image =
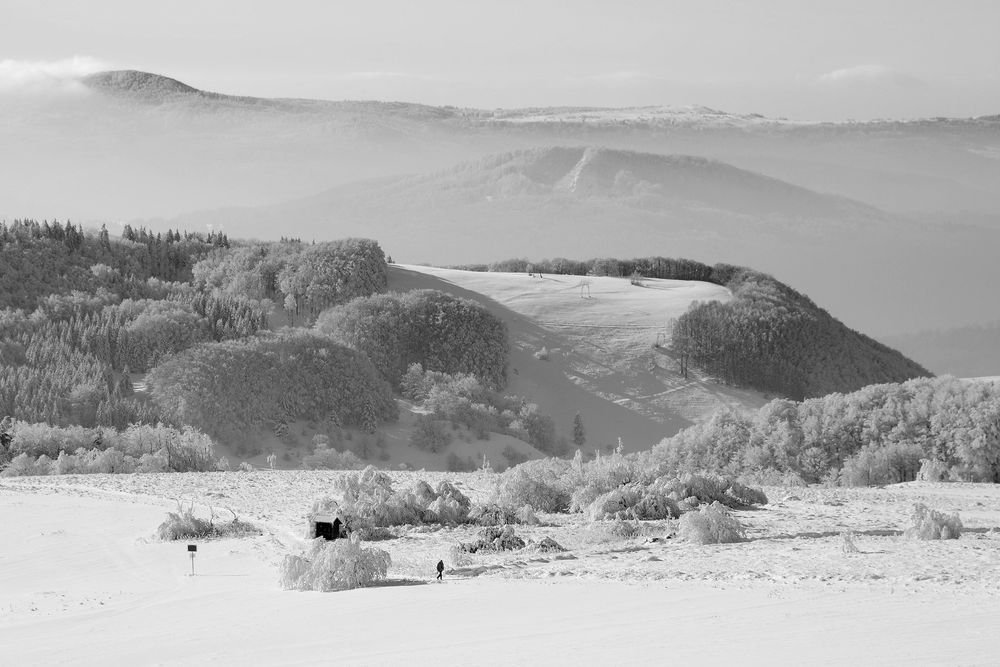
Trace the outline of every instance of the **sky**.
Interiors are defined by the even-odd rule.
[[[96,69],[140,69],[170,76],[202,89],[250,96],[393,100],[473,107],[690,105],[700,104],[735,112],[818,120],[866,119],[879,117],[970,116],[1000,113],[1000,3],[993,0],[623,0],[616,1],[479,0],[283,0],[176,0],[154,4],[123,0],[0,0],[0,90],[36,85],[38,81]]]

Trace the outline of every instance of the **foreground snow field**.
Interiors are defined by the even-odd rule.
[[[441,664],[716,664],[736,658],[743,664],[998,664],[1000,655],[994,636],[1000,623],[1000,485],[914,483],[878,489],[766,489],[772,504],[736,514],[748,527],[749,542],[701,547],[671,538],[674,522],[647,522],[644,536],[630,539],[612,537],[601,524],[589,525],[581,515],[542,515],[542,525],[515,529],[529,542],[549,535],[570,551],[545,555],[531,548],[499,555],[469,555],[467,562],[453,563],[450,546],[473,537],[475,528],[399,528],[397,539],[377,543],[394,559],[385,586],[335,593],[286,592],[277,585],[279,561],[303,548],[304,517],[312,500],[329,489],[338,472],[262,472],[250,473],[68,476],[0,479],[0,662],[5,665],[70,664]],[[154,530],[180,498],[207,517],[211,505],[222,521],[231,516],[227,508],[264,529],[260,537],[200,543],[192,577],[185,543],[156,542]],[[902,538],[914,501],[960,515],[967,529],[959,540],[922,542]],[[490,493],[490,474],[392,473],[398,485],[451,478],[475,500]],[[842,530],[853,530],[860,553],[844,554]],[[438,558],[448,565],[443,586],[431,582]]]

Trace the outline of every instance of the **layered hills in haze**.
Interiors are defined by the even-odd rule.
[[[378,237],[392,256],[403,261],[448,264],[491,261],[503,258],[638,256],[653,253],[760,267],[813,296],[850,324],[876,334],[932,325],[928,322],[976,319],[980,302],[954,299],[956,283],[985,301],[994,270],[989,258],[1000,233],[981,228],[921,224],[845,197],[821,193],[708,158],[683,155],[662,155],[596,147],[558,147],[521,150],[493,155],[429,174],[375,179],[334,187],[320,194],[265,207],[212,210],[180,217],[170,223],[190,228],[217,225],[241,236],[267,238],[279,230],[293,230],[307,240],[356,235]]]
[[[224,226],[229,235],[331,239],[354,233],[377,238],[398,260],[454,264],[502,259],[511,256],[684,255],[710,263],[721,261],[754,266],[809,294],[848,324],[874,336],[995,321],[992,287],[1000,277],[992,255],[1000,240],[1000,117],[839,122],[801,122],[695,107],[509,109],[488,110],[394,102],[269,99],[214,94],[165,76],[133,71],[92,74],[71,87],[39,92],[4,92],[0,105],[0,216],[72,219],[87,222],[140,222],[165,229],[171,224]]]

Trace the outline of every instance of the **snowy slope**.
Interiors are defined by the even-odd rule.
[[[645,449],[721,407],[758,408],[767,400],[757,392],[736,390],[696,377],[685,379],[678,375],[675,362],[661,349],[654,348],[670,320],[682,314],[693,301],[726,300],[732,297],[725,287],[696,281],[646,280],[641,288],[622,278],[490,273],[397,264],[389,268],[390,290],[434,288],[478,301],[507,324],[512,347],[509,392],[525,396],[538,403],[542,412],[553,416],[558,432],[570,436],[573,417],[579,411],[587,431],[587,448],[616,445],[620,436],[626,451]],[[536,358],[545,350],[547,359]]]
[[[449,545],[472,535],[466,527],[416,533],[378,544],[393,555],[388,586],[337,593],[283,592],[276,583],[279,558],[301,548],[302,515],[312,497],[330,484],[333,473],[264,472],[23,478],[0,480],[0,506],[4,540],[0,560],[0,651],[9,665],[376,664],[703,664],[832,665],[993,664],[1000,597],[996,584],[1000,571],[1000,486],[914,483],[881,489],[796,489],[798,500],[779,501],[785,491],[768,488],[773,504],[737,515],[749,526],[750,542],[712,547],[649,539],[670,534],[670,522],[651,522],[643,538],[607,540],[575,516],[546,515],[552,525],[517,530],[530,540],[550,535],[570,549],[565,559],[526,552],[473,557],[473,564],[458,572],[448,556]],[[193,578],[184,544],[156,542],[150,538],[176,497],[230,507],[265,529],[261,538],[200,543]],[[912,501],[960,513],[968,529],[959,540],[929,543],[899,537]],[[489,476],[449,475],[475,496],[489,490]],[[843,554],[839,530],[854,529],[861,553]],[[438,557],[447,561],[444,585],[429,583]],[[414,476],[395,474],[400,485]]]

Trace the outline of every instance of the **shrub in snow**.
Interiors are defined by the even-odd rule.
[[[860,553],[860,551],[854,542],[854,531],[846,530],[841,532],[842,542],[842,552],[846,555],[856,553]]]
[[[643,534],[643,525],[639,521],[630,516],[630,512],[620,512],[610,520],[600,520],[591,522],[587,527],[586,537],[589,542],[605,542],[633,538]]]
[[[745,529],[736,518],[732,516],[722,503],[715,501],[710,505],[703,507],[699,511],[686,513],[681,517],[678,534],[682,539],[701,544],[729,543],[743,541],[745,537]]]
[[[467,513],[471,506],[471,500],[450,482],[446,481],[440,481],[436,489],[437,495],[451,501],[454,501],[461,509]]]
[[[519,550],[525,547],[525,542],[515,534],[513,527],[509,525],[503,526],[489,526],[482,529],[477,535],[478,539],[474,542],[460,545],[462,549],[468,553],[475,553],[481,551],[506,551]]]
[[[540,523],[531,506],[526,504],[516,511],[516,515],[517,523],[527,525],[537,525]]]
[[[963,528],[962,523],[957,513],[950,515],[930,509],[921,503],[916,503],[911,517],[914,524],[904,532],[905,536],[911,538],[925,540],[950,539],[959,539]]]
[[[738,503],[745,506],[760,505],[768,504],[768,499],[766,495],[762,490],[749,487],[735,480],[729,483],[729,487],[725,493],[732,498]]]
[[[917,474],[917,480],[935,482],[945,481],[949,479],[949,470],[946,464],[940,461],[932,459],[921,459],[921,467]]]
[[[47,475],[50,473],[51,461],[48,456],[42,455],[37,462],[34,458],[29,456],[25,453],[21,453],[9,462],[0,474],[5,477],[27,476],[40,475]],[[41,465],[37,465],[40,461]]]
[[[280,582],[283,589],[326,591],[344,590],[367,586],[386,578],[391,561],[389,552],[373,547],[362,547],[357,535],[349,538],[329,541],[319,538],[312,541],[305,555],[286,555],[280,567]]]
[[[768,503],[767,497],[761,490],[748,487],[739,482],[714,474],[698,474],[686,473],[674,479],[660,478],[656,483],[668,489],[671,497],[678,501],[696,499],[698,504],[718,502],[729,507],[736,508],[751,505]]]
[[[491,503],[474,506],[469,513],[468,518],[471,523],[482,526],[500,526],[518,523],[517,511],[511,508]]]
[[[304,457],[302,461],[304,467],[308,469],[353,470],[364,468],[363,462],[351,451],[341,452],[334,448],[329,447],[328,441],[320,441],[314,449],[313,453]]]
[[[169,471],[169,454],[166,448],[162,448],[155,453],[147,453],[142,455],[139,460],[136,468],[136,472],[143,473],[160,473]]]
[[[468,566],[474,563],[474,560],[469,553],[470,552],[465,551],[462,544],[454,544],[449,549],[449,555],[446,562],[450,563],[453,567],[463,567]]]
[[[677,504],[670,498],[662,486],[643,486],[639,484],[628,484],[608,492],[595,499],[584,511],[587,518],[592,521],[613,518],[624,512],[637,519],[655,520],[681,516]]]
[[[567,550],[552,538],[550,537],[545,537],[533,546],[537,549],[537,550],[544,553],[563,552]]]
[[[260,534],[260,532],[254,525],[239,520],[234,512],[232,521],[216,523],[213,509],[208,520],[195,516],[193,512],[193,504],[185,509],[178,503],[178,512],[168,512],[166,518],[157,529],[157,535],[160,540],[169,541],[187,539],[205,539],[235,537]]]
[[[588,507],[600,496],[624,485],[640,481],[643,475],[635,459],[627,457],[617,451],[610,455],[602,456],[599,453],[593,461],[583,462],[580,456],[574,459],[573,468],[577,473],[570,505],[570,511],[577,512],[583,511]]]
[[[322,499],[314,504],[313,513],[337,511],[347,528],[357,531],[372,528],[424,523],[431,524],[443,523],[448,524],[464,523],[468,518],[471,501],[450,482],[441,482],[435,491],[427,482],[420,480],[404,491],[395,490],[391,479],[387,474],[369,466],[360,473],[343,475],[334,483],[334,492],[340,500]]]
[[[674,497],[681,499],[695,498],[701,503],[711,503],[717,501],[724,504],[732,502],[732,498],[727,498],[726,491],[729,486],[729,481],[719,475],[711,474],[702,475],[689,473],[685,473],[666,483]]]
[[[493,500],[497,504],[509,507],[521,507],[528,504],[536,511],[553,513],[564,511],[569,506],[570,496],[570,483],[567,476],[570,466],[570,462],[560,459],[551,458],[525,462],[506,471],[499,476]]]

